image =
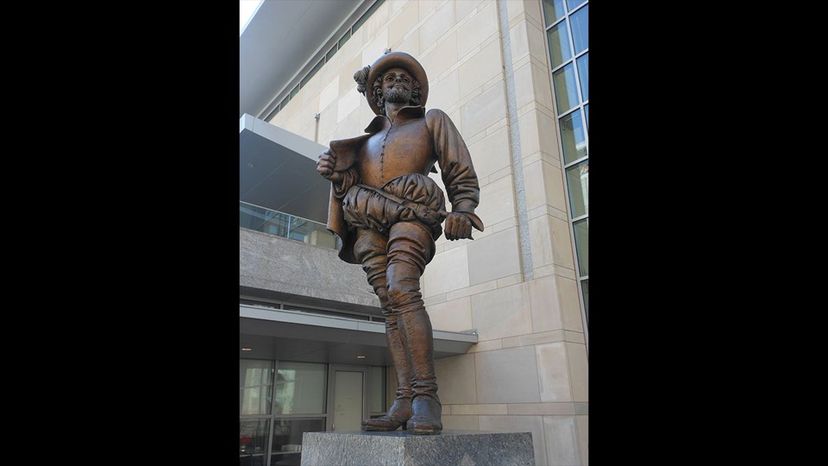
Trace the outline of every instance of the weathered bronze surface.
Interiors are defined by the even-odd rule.
[[[389,431],[402,427],[416,434],[436,434],[442,430],[441,412],[433,361],[432,327],[420,293],[420,278],[435,252],[435,242],[443,232],[442,222],[445,218],[445,235],[448,240],[472,239],[472,227],[483,231],[483,223],[474,212],[479,202],[479,185],[468,149],[450,118],[441,110],[424,108],[428,95],[428,81],[425,71],[417,60],[404,52],[390,52],[354,74],[358,91],[364,94],[376,116],[366,129],[366,134],[351,139],[331,141],[329,150],[319,157],[317,171],[332,183],[327,227],[341,238],[339,257],[346,262],[362,264],[368,280],[378,297],[386,319],[386,333],[389,350],[396,369],[398,386],[394,401],[386,416],[363,421],[363,430]],[[453,210],[446,212],[444,194],[435,181],[428,177],[429,172],[437,173],[438,166]]]

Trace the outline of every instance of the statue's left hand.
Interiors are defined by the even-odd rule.
[[[472,229],[472,223],[468,216],[461,212],[449,212],[446,218],[444,226],[445,235],[448,240],[455,240],[467,238],[469,239],[473,239],[471,235]]]

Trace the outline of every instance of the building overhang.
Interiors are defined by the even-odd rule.
[[[258,206],[287,213],[326,224],[330,187],[330,183],[316,173],[316,165],[317,157],[328,148],[249,115],[245,114],[240,119],[240,200]]]
[[[307,312],[274,309],[261,306],[240,305],[240,342],[242,347],[250,347],[251,351],[239,351],[242,358],[289,360],[293,361],[348,364],[389,365],[393,364],[388,355],[384,323],[334,316],[312,314]],[[478,341],[476,333],[433,330],[434,354],[435,359],[467,353],[470,347]]]
[[[350,16],[367,7],[362,0],[315,0],[311,1],[264,1],[258,8],[239,38],[240,48],[240,104],[239,115],[246,113],[258,116],[282,88],[288,84],[295,75],[307,66],[308,62],[325,43],[330,35],[337,31]]]

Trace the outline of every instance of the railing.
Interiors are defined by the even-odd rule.
[[[240,227],[269,234],[271,234],[317,246],[336,249],[336,240],[334,235],[328,231],[324,224],[300,217],[277,211],[268,209],[241,201],[240,202]]]

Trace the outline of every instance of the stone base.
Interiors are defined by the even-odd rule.
[[[534,454],[531,432],[505,433],[461,431],[445,431],[437,435],[415,435],[402,431],[389,432],[307,432],[303,434],[301,461],[301,466],[325,466],[338,465],[369,466],[492,466],[497,465],[534,466]]]

